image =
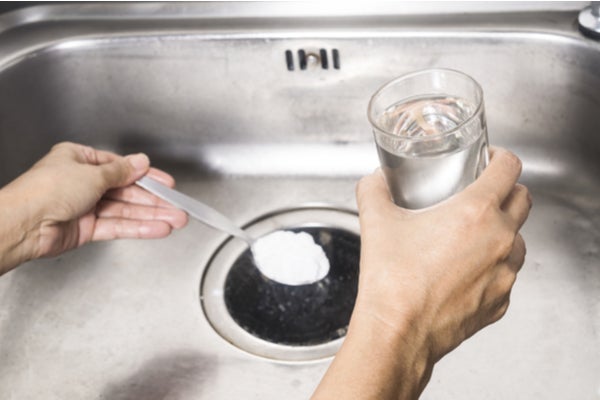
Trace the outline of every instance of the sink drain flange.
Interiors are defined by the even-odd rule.
[[[358,282],[358,264],[360,249],[358,218],[355,213],[331,208],[301,208],[269,215],[251,224],[246,229],[251,236],[259,237],[277,230],[303,231],[313,236],[314,240],[322,246],[331,264],[330,272],[324,279],[309,285],[289,286],[273,281],[262,275],[254,265],[247,245],[241,241],[229,239],[219,247],[209,262],[201,286],[201,296],[202,306],[207,318],[213,327],[223,338],[237,347],[252,354],[273,359],[292,361],[312,360],[334,355],[343,340],[354,304]]]

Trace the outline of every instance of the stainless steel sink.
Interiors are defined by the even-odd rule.
[[[504,319],[473,337],[439,363],[423,399],[600,399],[600,43],[581,36],[576,27],[577,3],[562,10],[504,11],[487,12],[484,5],[476,13],[419,11],[416,5],[380,8],[317,11],[295,4],[150,4],[61,5],[30,8],[0,16],[0,186],[17,176],[59,141],[71,140],[121,152],[146,151],[158,166],[175,175],[179,189],[214,206],[242,225],[281,210],[318,206],[354,211],[354,182],[379,164],[365,112],[370,95],[389,78],[424,67],[456,68],[473,76],[484,87],[490,142],[514,150],[525,161],[522,181],[530,187],[535,205],[523,232],[528,245],[527,261],[513,290],[511,308]],[[332,358],[304,357],[303,361],[279,361],[247,352],[226,341],[206,318],[200,299],[201,281],[210,260],[227,236],[194,221],[165,240],[96,243],[56,258],[31,262],[0,278],[0,398],[5,399],[306,399],[316,386]]]

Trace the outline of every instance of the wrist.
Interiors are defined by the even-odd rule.
[[[359,298],[356,303],[346,340],[350,341],[367,350],[377,362],[371,365],[378,365],[389,374],[388,381],[395,383],[393,390],[395,399],[417,399],[425,387],[430,378],[433,368],[434,362],[431,356],[427,342],[427,337],[416,322],[419,318],[414,318],[407,313],[392,322],[372,308],[370,304]]]

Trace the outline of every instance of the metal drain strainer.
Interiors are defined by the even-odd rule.
[[[324,279],[309,285],[289,286],[267,279],[253,264],[250,252],[246,244],[238,240],[228,240],[216,251],[208,265],[201,287],[201,298],[204,311],[210,323],[223,338],[239,348],[256,355],[281,360],[297,361],[321,358],[335,354],[346,331],[357,293],[360,246],[358,219],[354,213],[327,208],[308,208],[287,211],[267,216],[250,225],[246,230],[254,237],[259,237],[280,229],[305,232],[313,236],[315,242],[322,246],[330,262],[330,272]]]

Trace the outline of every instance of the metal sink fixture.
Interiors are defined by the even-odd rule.
[[[59,141],[70,140],[123,153],[145,151],[156,165],[174,174],[180,190],[215,207],[240,225],[264,232],[281,227],[308,231],[337,257],[338,274],[327,290],[296,292],[267,286],[256,277],[244,277],[244,252],[223,234],[194,221],[168,238],[154,241],[126,240],[89,245],[56,258],[32,261],[0,278],[0,399],[306,399],[311,395],[343,339],[356,288],[358,242],[354,188],[358,179],[379,165],[365,109],[371,94],[388,79],[415,70],[433,67],[455,68],[474,77],[483,86],[490,142],[516,152],[524,162],[522,181],[531,189],[535,206],[523,231],[529,254],[512,293],[511,306],[505,318],[474,336],[438,363],[422,399],[600,399],[600,42],[582,36],[576,21],[581,4],[473,4],[468,14],[460,5],[384,4],[364,10],[357,6],[324,6],[315,11],[305,4],[166,4],[142,4],[68,4],[26,8],[0,16],[0,186],[15,178]],[[270,296],[267,304],[252,296],[259,288]]]

